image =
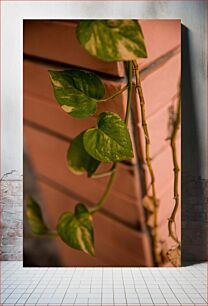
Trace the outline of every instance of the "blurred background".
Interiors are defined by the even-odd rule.
[[[111,95],[121,88],[126,82],[126,75],[125,66],[120,62],[104,62],[89,55],[80,46],[75,35],[77,21],[41,20],[24,20],[24,136],[24,195],[31,195],[40,202],[47,223],[51,228],[55,228],[60,214],[68,210],[73,211],[74,206],[79,202],[86,203],[89,207],[94,205],[99,199],[103,192],[108,178],[89,179],[84,175],[78,177],[68,170],[66,160],[66,153],[72,139],[84,129],[91,127],[95,124],[96,118],[91,118],[83,120],[75,119],[63,112],[55,100],[52,87],[48,75],[48,69],[60,69],[81,68],[96,72],[104,81],[106,88],[106,97]],[[151,218],[147,221],[142,199],[147,194],[151,195],[149,188],[150,180],[144,160],[144,141],[142,132],[138,99],[135,97],[132,107],[131,118],[129,128],[134,147],[134,157],[132,161],[119,163],[117,177],[111,193],[103,209],[94,216],[95,245],[96,253],[95,258],[66,246],[58,237],[54,240],[33,238],[28,227],[26,217],[24,217],[24,266],[153,266],[151,235],[149,229],[151,225]],[[173,194],[173,166],[170,145],[167,139],[170,134],[170,117],[178,102],[181,60],[181,27],[180,20],[140,20],[149,58],[138,61],[146,105],[146,112],[151,141],[151,158],[156,177],[157,195],[159,199],[158,232],[161,243],[168,250],[174,243],[168,235],[168,229],[167,224],[174,205]],[[103,105],[99,105],[97,114],[103,111],[115,111],[123,118],[125,113],[126,93]],[[181,232],[180,219],[182,210],[178,208],[176,224],[177,234],[180,240]],[[177,140],[177,152],[180,166],[180,131]]]

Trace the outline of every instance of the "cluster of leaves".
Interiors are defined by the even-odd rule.
[[[111,112],[102,112],[98,117],[96,126],[81,132],[70,144],[67,154],[67,160],[69,169],[76,174],[82,174],[86,173],[89,177],[94,174],[101,162],[108,163],[114,163],[125,160],[130,160],[133,156],[132,145],[128,129],[124,121],[118,114]],[[96,57],[105,61],[131,61],[148,56],[147,55],[141,28],[138,22],[134,20],[83,20],[78,24],[76,33],[77,38],[81,45],[87,52]],[[102,102],[105,92],[105,87],[101,79],[96,74],[84,70],[73,69],[61,71],[49,71],[49,75],[53,86],[55,98],[63,110],[72,117],[80,119],[84,119],[94,115],[97,109],[97,104]],[[91,255],[95,255],[94,246],[94,239],[92,219],[92,215],[85,205],[80,203],[76,205],[74,213],[68,212],[64,213],[60,218],[57,227],[58,234],[64,242],[73,248],[83,251]],[[34,201],[28,205],[28,216],[32,231],[36,234],[43,234],[48,231],[47,227],[42,223],[43,219],[39,209]],[[35,221],[39,222],[39,229],[36,228]]]

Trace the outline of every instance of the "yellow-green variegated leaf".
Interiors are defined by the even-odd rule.
[[[96,170],[100,163],[101,162],[95,159],[90,155],[88,153],[85,149],[83,143],[83,138],[84,132],[83,132],[77,136],[71,143],[68,150],[67,155],[67,160],[68,166],[71,171],[76,174],[82,174],[87,172],[88,176],[90,177]]]
[[[44,222],[44,220],[42,214],[41,209],[38,203],[31,197],[29,197],[27,201],[26,213],[28,222],[30,226],[32,232],[37,235],[43,235],[47,233],[48,231],[48,229]]]
[[[70,212],[64,213],[60,218],[57,226],[57,230],[60,237],[66,244],[75,249],[80,250],[92,256],[96,255],[95,254],[94,247],[94,237],[93,230],[92,217],[88,210],[84,204],[80,203],[76,205],[74,214]]]
[[[85,149],[91,156],[100,161],[107,162],[116,162],[124,160],[130,160],[133,156],[132,144],[128,130],[125,124],[120,117],[116,114],[112,112],[104,112],[99,115],[97,122],[97,127],[89,129],[84,133],[83,140],[84,145]]]
[[[77,27],[76,34],[79,41],[82,47],[92,55],[106,61],[127,61],[134,60],[138,58],[146,58],[147,54],[142,31],[141,27],[137,20],[81,20]]]
[[[67,71],[49,71],[49,75],[54,89],[54,94],[58,103],[65,112],[76,118],[86,118],[95,114],[96,110],[96,105],[99,100],[104,96],[105,92],[105,88],[102,82],[98,76],[93,73],[87,71],[81,70],[69,70]]]

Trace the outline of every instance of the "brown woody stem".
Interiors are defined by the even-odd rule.
[[[175,225],[175,219],[176,215],[179,205],[179,194],[178,190],[179,172],[180,171],[177,158],[176,141],[178,131],[180,126],[181,118],[181,98],[179,95],[179,98],[177,108],[177,112],[175,120],[174,120],[172,133],[170,138],[170,142],[172,153],[173,166],[175,167],[173,168],[174,174],[174,198],[175,204],[172,212],[170,217],[168,221],[168,227],[169,235],[174,241],[180,245],[176,232],[173,229],[173,225]]]
[[[141,113],[142,127],[145,139],[145,157],[149,173],[151,180],[152,199],[153,205],[153,215],[154,217],[152,234],[154,258],[156,266],[159,266],[161,262],[160,254],[158,252],[158,230],[157,232],[158,224],[158,202],[156,194],[155,179],[155,177],[151,161],[150,152],[150,140],[146,118],[145,109],[145,102],[142,89],[139,70],[138,65],[136,61],[133,61],[134,68],[135,72],[136,82],[136,90],[137,90],[140,102],[140,109]]]

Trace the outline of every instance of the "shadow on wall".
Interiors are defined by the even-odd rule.
[[[37,199],[41,202],[41,200],[36,184],[36,179],[30,159],[25,150],[24,151],[24,175],[27,179],[24,180],[23,188],[24,192],[23,191],[24,197],[24,235],[23,246],[24,250],[23,255],[23,267],[61,267],[58,256],[54,241],[50,239],[40,239],[39,237],[31,239],[29,235],[30,235],[30,231],[28,227],[27,220],[25,213],[25,196],[30,195]]]
[[[200,149],[199,146],[199,139],[198,126],[196,118],[196,110],[198,103],[202,103],[204,101],[197,101],[194,99],[193,88],[193,74],[190,57],[190,42],[189,31],[186,27],[182,25],[182,82],[182,141],[182,218],[182,266],[189,264],[207,260],[207,242],[206,238],[207,226],[207,197],[208,185],[206,180],[201,179],[199,170],[203,168]]]

